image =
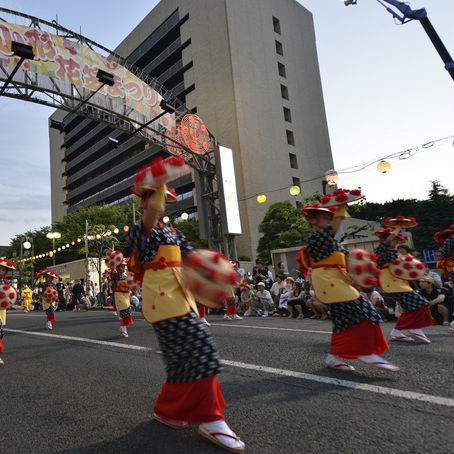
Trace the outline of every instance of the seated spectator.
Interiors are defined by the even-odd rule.
[[[425,270],[425,275],[431,277],[434,281],[434,285],[438,288],[439,288],[443,287],[443,283],[440,275],[426,266],[424,272]]]
[[[268,268],[264,266],[263,262],[257,259],[256,264],[256,265],[253,269],[253,278],[256,284],[260,282],[264,282],[267,288],[271,288],[271,281]]]
[[[275,307],[277,307],[279,303],[280,294],[281,294],[285,287],[284,277],[281,273],[276,275],[276,280],[271,287],[270,291]]]
[[[284,291],[288,292],[293,290],[293,285],[295,281],[291,276],[287,276],[285,279],[285,287]]]
[[[134,309],[134,311],[139,311],[141,310],[141,306],[139,298],[133,293],[130,300],[131,304],[131,305]]]
[[[263,316],[267,317],[271,311],[273,311],[274,307],[271,295],[269,291],[265,289],[265,282],[258,282],[256,286],[257,287],[257,291],[250,305],[250,315],[254,314],[257,315],[261,312],[258,311],[263,311]]]
[[[397,253],[400,259],[402,257],[404,258],[409,255],[410,255],[411,249],[408,245],[404,244],[399,244],[397,248]]]
[[[252,285],[243,285],[241,289],[241,294],[240,301],[238,307],[238,311],[241,315],[248,316],[249,314],[250,305],[253,299],[254,295],[252,291],[253,287]]]
[[[314,290],[310,290],[309,295],[310,293],[310,297],[306,301],[307,306],[310,308],[313,314],[310,318],[311,319],[319,319],[324,320],[328,318],[328,314],[326,305],[322,303],[316,298]]]
[[[376,309],[383,321],[395,321],[396,318],[392,315],[390,313],[388,309],[385,304],[383,296],[377,291],[373,288],[361,288],[361,292]]]
[[[286,267],[284,263],[283,262],[279,262],[277,267],[276,278],[278,274],[279,274],[285,277],[289,276],[290,274],[286,269]]]
[[[436,287],[433,278],[426,276],[419,280],[420,294],[428,299],[432,315],[438,324],[442,324],[444,326],[448,326],[450,321],[450,317],[453,311],[452,302],[446,301],[446,290]]]
[[[304,294],[302,291],[301,286],[298,282],[293,282],[292,295],[286,298],[287,308],[292,318],[300,318],[300,319],[304,318],[302,307],[304,304]],[[295,314],[295,309],[297,310],[298,314]]]
[[[91,306],[91,302],[89,298],[86,296],[82,296],[78,304],[78,310],[82,309],[87,311],[90,310]]]

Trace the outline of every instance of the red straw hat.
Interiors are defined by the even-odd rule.
[[[413,228],[419,225],[418,224],[418,223],[414,217],[398,216],[394,216],[396,217],[387,217],[383,220],[382,225],[385,227],[399,227],[407,229]]]
[[[303,215],[307,216],[309,213],[314,212],[324,212],[334,214],[338,208],[334,206],[328,207],[321,203],[315,202],[317,203],[308,204],[303,207],[302,210]]]
[[[329,207],[335,206],[336,207],[340,205],[351,203],[355,201],[359,200],[365,197],[360,191],[359,189],[350,190],[342,189],[336,189],[332,193],[324,195],[321,199],[321,202],[324,206]]]
[[[54,272],[45,268],[47,269],[40,270],[38,274],[38,276],[43,276],[47,275],[53,277],[51,278],[56,278],[60,277]]]
[[[393,233],[393,229],[389,228],[379,228],[375,233],[375,235],[381,239],[385,239],[388,236]],[[400,231],[396,237],[398,241],[399,242],[405,242],[405,238],[403,234]]]
[[[1,259],[0,260],[0,266],[14,270],[16,269],[16,265],[8,260],[9,259],[3,258]]]
[[[454,230],[451,228],[447,228],[440,232],[435,232],[433,236],[434,241],[438,243],[443,244],[446,240],[448,238],[454,234]]]
[[[151,191],[155,191],[157,187],[164,185],[168,182],[185,175],[191,172],[191,168],[184,162],[183,158],[174,156],[164,160],[160,157],[155,159],[149,164],[137,171],[134,176],[134,183],[131,189],[132,192],[140,197],[144,192]],[[166,195],[166,203],[176,203],[177,201],[176,194],[174,190],[167,188]]]

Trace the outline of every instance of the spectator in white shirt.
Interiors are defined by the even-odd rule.
[[[258,314],[258,310],[263,310],[263,317],[267,317],[274,308],[273,301],[270,292],[267,290],[265,290],[265,282],[259,282],[256,284],[257,290],[254,300],[250,303],[250,312]]]

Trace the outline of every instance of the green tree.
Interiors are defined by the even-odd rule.
[[[442,186],[438,181],[431,181],[431,186],[426,200],[406,199],[399,199],[381,204],[373,203],[356,204],[349,207],[349,213],[353,217],[380,222],[387,216],[393,217],[399,215],[412,216],[416,218],[419,224],[417,227],[411,230],[416,249],[420,250],[427,249],[437,249],[438,245],[433,240],[433,236],[434,232],[442,230],[451,224],[454,216],[454,196],[450,195],[447,189]]]
[[[258,254],[266,264],[271,264],[271,250],[303,245],[306,237],[310,231],[309,225],[304,219],[299,210],[292,205],[290,201],[285,201],[272,204],[267,211],[263,220],[259,226],[259,232],[263,233],[262,237],[259,241],[257,251]]]
[[[208,244],[207,240],[200,238],[199,224],[198,221],[189,221],[185,222],[180,222],[176,227],[183,233],[186,238],[194,248],[207,248]]]

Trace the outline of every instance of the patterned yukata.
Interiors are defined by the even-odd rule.
[[[317,298],[323,302],[329,304],[330,315],[333,323],[333,331],[329,353],[343,358],[354,359],[364,355],[381,354],[389,349],[379,324],[381,320],[380,316],[372,304],[353,287],[347,276],[345,268],[345,256],[348,252],[335,238],[335,232],[329,224],[327,227],[318,230],[309,234],[305,254],[305,266],[312,269],[311,281]],[[348,297],[355,298],[348,301]]]
[[[429,301],[421,295],[415,292],[408,284],[406,280],[399,279],[393,276],[389,272],[388,267],[391,262],[396,259],[398,255],[396,250],[392,246],[388,245],[387,246],[383,240],[375,250],[375,252],[378,258],[377,262],[377,266],[383,270],[379,278],[380,285],[385,292],[391,295],[399,301],[403,311],[399,317],[395,326],[394,330],[415,329],[420,329],[436,323],[432,317],[429,306]],[[388,275],[388,279],[385,281],[384,277]]]
[[[0,353],[3,353],[4,351],[4,347],[2,341],[4,335],[2,319],[4,317],[0,317]],[[8,280],[3,278],[0,278],[0,285],[5,285],[9,284]],[[5,309],[4,319],[6,320],[6,311]]]
[[[129,288],[127,282],[127,274],[116,271],[111,274],[111,288],[113,296],[114,302],[114,310],[118,311],[121,321],[121,326],[129,326],[133,324],[132,315],[132,310],[130,305],[129,296]],[[121,303],[118,301],[122,295],[127,295],[127,297],[121,299],[123,300]],[[118,296],[117,298],[116,293]]]
[[[451,235],[450,237],[445,240],[440,249],[440,259],[447,261],[454,261],[454,235]],[[448,276],[444,276],[449,278],[452,282],[454,285],[454,270],[451,266],[447,270]]]
[[[55,323],[56,319],[55,312],[55,308],[53,304],[49,303],[44,300],[42,300],[43,308],[44,309],[47,316],[47,322],[54,323]],[[54,283],[50,282],[45,282],[43,286],[42,293],[43,291],[43,294],[47,287],[51,287],[57,290],[56,286]]]
[[[378,324],[381,320],[380,316],[376,310],[364,296],[360,295],[357,299],[346,302],[330,304],[329,307],[333,324],[333,333],[339,333],[356,325],[367,319],[373,324]],[[307,239],[307,249],[313,261],[318,262],[330,256],[336,251],[340,252],[348,255],[348,251],[334,238],[335,234],[331,226],[328,226],[310,234]]]
[[[430,304],[424,297],[412,290],[404,292],[387,292],[388,293],[398,300],[404,312],[413,311]],[[386,265],[390,263],[398,257],[397,251],[383,242],[374,250],[378,258],[377,265],[381,270]],[[386,289],[382,289],[384,290],[386,293]]]
[[[172,227],[159,223],[153,228],[148,236],[144,233],[142,220],[130,229],[129,242],[134,252],[129,266],[131,270],[137,272],[136,258],[145,271],[143,282],[142,309],[144,317],[153,327],[157,335],[165,364],[167,376],[155,405],[155,414],[162,417],[197,424],[224,419],[222,414],[225,404],[216,376],[222,369],[211,335],[206,326],[199,319],[194,299],[181,285],[181,255],[190,252],[192,248],[182,233]]]

